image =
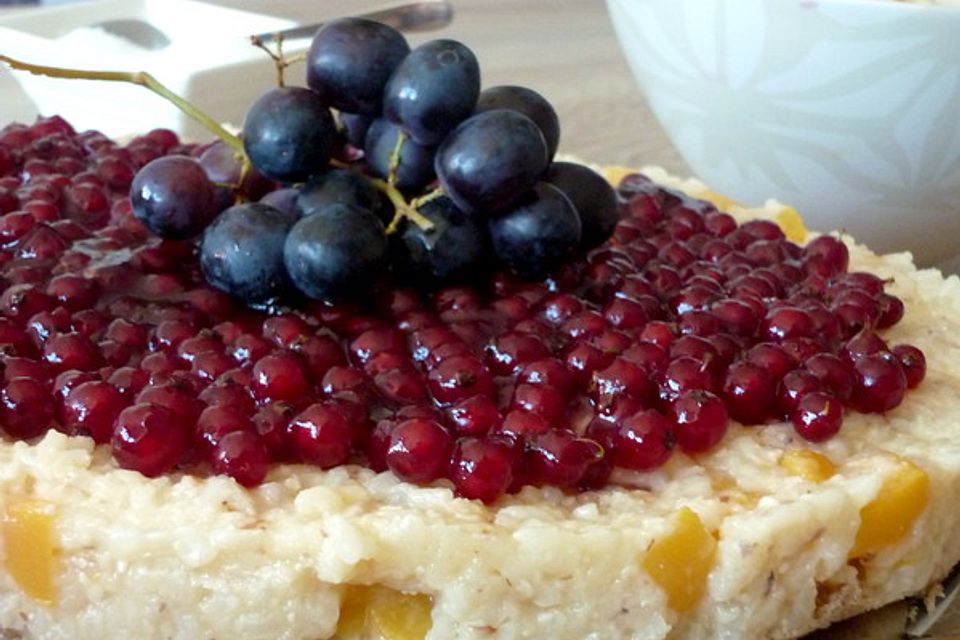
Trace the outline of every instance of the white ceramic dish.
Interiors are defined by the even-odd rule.
[[[771,194],[796,206],[815,229],[846,229],[879,251],[911,250],[920,264],[931,265],[960,254],[960,9],[871,0],[607,0],[611,18],[632,69],[654,112],[691,168],[712,187],[744,202],[760,202]]]
[[[91,69],[147,71],[221,121],[241,123],[245,109],[257,95],[275,82],[274,66],[265,53],[249,44],[249,34],[292,27],[293,21],[186,0],[102,0],[63,6],[18,11],[0,17],[0,51],[10,56],[37,63]],[[12,74],[28,97],[36,113],[62,115],[78,128],[96,128],[111,136],[120,137],[155,127],[169,127],[189,137],[209,135],[169,104],[143,88],[118,83],[53,79],[17,72]],[[121,18],[142,20],[159,28],[172,42],[161,50],[150,50],[87,26],[103,20]],[[3,113],[0,121],[25,118],[34,113]],[[300,48],[305,48],[309,41],[301,41]]]

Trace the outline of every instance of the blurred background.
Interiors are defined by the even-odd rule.
[[[681,174],[689,171],[652,117],[629,70],[613,32],[603,0],[457,0],[453,22],[441,31],[408,35],[414,43],[438,37],[460,38],[476,52],[481,63],[484,85],[523,84],[542,92],[556,107],[563,125],[561,152],[572,153],[590,161],[630,165],[659,164]],[[285,18],[298,23],[307,23],[391,5],[380,0],[325,0],[321,2],[300,2],[292,0],[220,0],[212,4]],[[32,118],[34,108],[5,71],[0,71],[0,122]],[[207,25],[208,36],[197,43],[192,66],[202,66],[218,26]],[[202,90],[194,96],[199,105],[214,106],[222,96],[222,87],[214,86],[207,95]],[[23,5],[6,6],[0,1],[0,21],[35,11]],[[150,70],[168,84],[176,84],[176,70]],[[249,82],[227,88],[243,100],[240,96],[257,90]],[[251,57],[260,59],[257,67],[269,74],[270,61],[250,48]],[[100,4],[73,1],[68,10]],[[220,30],[229,31],[231,24],[220,24]],[[72,59],[63,59],[62,64],[72,64]],[[178,71],[187,72],[186,63]],[[10,55],[23,52],[3,51]]]
[[[714,188],[745,203],[758,204],[771,195],[796,206],[815,229],[844,229],[882,252],[911,249],[920,263],[960,272],[959,163],[953,163],[960,127],[936,123],[928,94],[936,89],[960,108],[960,11],[889,2],[692,0],[453,0],[454,20],[442,30],[407,34],[412,44],[439,37],[460,39],[478,54],[484,86],[521,84],[539,91],[555,105],[563,127],[559,151],[591,162],[629,166],[660,165],[679,176],[697,174]],[[265,54],[249,45],[249,35],[402,4],[405,0],[206,0],[46,0],[40,3],[0,0],[0,52],[40,63],[103,69],[146,70],[223,122],[240,125],[246,106],[275,80],[273,66]],[[208,135],[158,98],[138,87],[17,76],[0,68],[0,122],[33,120],[37,112],[64,114],[80,128],[98,128],[115,138],[163,125],[200,141]],[[116,17],[130,17],[159,26],[173,44],[161,50],[144,49],[88,26]],[[916,147],[926,139],[946,170],[933,169]],[[685,162],[650,110],[652,103],[689,159]],[[644,88],[640,89],[618,40],[607,4]],[[852,187],[840,183],[844,169],[869,174]],[[303,66],[291,67],[288,82],[302,82]],[[288,42],[287,52],[304,51],[309,41]],[[905,47],[919,47],[922,55],[900,56]],[[807,152],[817,141],[826,151]],[[777,181],[770,177],[778,171],[788,177]]]

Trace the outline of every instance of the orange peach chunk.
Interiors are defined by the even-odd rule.
[[[654,542],[643,559],[643,566],[653,579],[666,593],[669,607],[677,611],[688,611],[700,601],[706,590],[707,578],[715,563],[717,542],[694,511],[685,507],[677,513],[673,529],[670,533]]]
[[[24,500],[8,504],[2,523],[2,534],[5,553],[6,569],[18,586],[31,598],[48,605],[55,605],[57,594],[55,580],[59,567],[58,548],[55,527],[55,513],[53,504],[38,500]]]
[[[432,625],[432,599],[424,594],[409,594],[381,586],[348,586],[344,592],[337,629],[337,637],[346,639],[364,637],[372,637],[384,640],[424,640]]]
[[[793,242],[802,244],[806,241],[808,233],[807,229],[800,214],[793,207],[785,206],[776,215],[775,220],[782,229],[788,240]]]
[[[896,470],[885,479],[876,497],[860,510],[861,523],[853,547],[848,554],[850,558],[858,558],[876,552],[900,542],[907,536],[915,522],[925,510],[929,501],[929,478],[925,471],[910,461],[901,459]]]
[[[807,449],[791,449],[784,453],[779,462],[780,466],[790,474],[812,482],[820,483],[825,481],[834,475],[836,471],[836,465],[826,456],[819,452]]]

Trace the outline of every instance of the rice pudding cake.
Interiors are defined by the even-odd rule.
[[[775,202],[749,209],[655,168],[603,172],[554,158],[560,132],[555,110],[536,91],[511,85],[481,89],[477,59],[462,42],[435,39],[412,49],[391,27],[359,19],[339,19],[320,28],[306,57],[308,87],[274,86],[250,106],[239,136],[185,104],[220,140],[206,145],[183,144],[172,131],[154,130],[121,144],[53,117],[0,128],[0,636],[5,640],[206,640],[789,639],[906,597],[931,595],[960,558],[960,280],[914,267],[908,254],[877,256],[845,235],[810,235],[796,211]],[[41,68],[0,53],[0,62],[35,73],[150,83],[145,75]]]
[[[567,284],[524,284],[499,275],[475,289],[457,287],[422,296],[403,288],[383,294],[379,314],[335,305],[272,317],[240,310],[197,280],[194,259],[178,243],[151,240],[131,216],[128,201],[105,181],[90,178],[87,160],[37,162],[21,170],[63,174],[64,200],[88,226],[53,217],[41,224],[45,199],[36,186],[27,213],[6,213],[0,223],[7,284],[2,303],[4,383],[0,453],[0,511],[3,515],[0,572],[0,627],[7,638],[359,638],[793,638],[860,612],[933,588],[960,557],[955,506],[960,498],[960,281],[914,267],[908,254],[877,256],[845,236],[850,270],[875,275],[881,289],[903,301],[903,319],[871,336],[890,345],[913,344],[926,354],[926,377],[886,412],[847,410],[841,430],[831,437],[806,439],[789,423],[771,419],[750,427],[732,421],[718,443],[699,453],[667,441],[667,459],[645,471],[620,466],[600,471],[541,452],[540,473],[562,474],[565,463],[580,475],[569,484],[530,479],[487,501],[459,497],[450,479],[411,483],[362,459],[367,449],[326,470],[310,464],[273,463],[263,480],[250,488],[200,462],[203,444],[192,444],[175,468],[150,477],[119,465],[106,436],[75,431],[89,416],[69,401],[72,386],[58,361],[86,362],[67,345],[51,358],[50,339],[87,334],[96,352],[84,381],[109,381],[128,406],[152,387],[182,390],[188,377],[196,396],[154,393],[153,402],[198,402],[180,414],[174,404],[162,417],[196,420],[224,402],[253,412],[253,402],[210,391],[236,383],[211,380],[179,331],[185,323],[245,372],[266,340],[265,353],[293,353],[303,359],[311,387],[289,406],[337,402],[336,376],[309,368],[325,357],[303,349],[305,337],[322,336],[344,349],[338,371],[354,370],[371,396],[348,384],[339,396],[368,431],[406,409],[414,419],[445,403],[387,401],[358,351],[358,336],[397,325],[418,372],[441,350],[415,325],[429,314],[441,327],[460,326],[469,353],[495,370],[500,412],[516,406],[517,368],[532,358],[498,338],[539,333],[543,353],[579,375],[568,344],[593,330],[592,344],[604,339],[604,366],[639,343],[643,325],[599,302],[598,285],[612,281],[629,300],[629,287],[656,281],[638,260],[644,193],[690,194],[674,211],[717,212],[710,199],[740,221],[773,220],[800,246],[809,239],[796,213],[774,202],[752,210],[722,200],[694,181],[679,182],[655,168],[643,171],[654,183],[629,176],[619,194],[623,218],[610,243]],[[591,434],[599,372],[570,386],[560,422],[577,435]],[[25,194],[8,162],[0,195]],[[469,428],[448,409],[433,410],[452,433]],[[144,344],[114,355],[139,326]],[[601,330],[569,319],[591,308]],[[53,394],[32,402],[26,378]],[[47,122],[66,141],[93,139]],[[269,438],[269,421],[258,419],[244,427]],[[90,202],[97,194],[114,200],[107,214]],[[608,399],[615,404],[630,393],[618,387]],[[618,407],[607,408],[612,424],[623,418]],[[197,442],[212,435],[190,425]],[[29,341],[41,346],[40,356],[29,357]],[[166,152],[175,144],[152,133]],[[358,401],[375,396],[370,414]],[[597,267],[613,263],[618,275]]]

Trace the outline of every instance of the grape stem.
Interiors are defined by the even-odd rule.
[[[402,149],[408,138],[405,131],[399,129],[396,142],[389,159],[388,174],[386,180],[371,179],[371,183],[386,194],[394,206],[396,212],[386,230],[387,235],[396,233],[402,220],[406,218],[427,232],[433,228],[433,223],[418,211],[419,205],[432,199],[430,194],[407,202],[403,196],[396,187],[397,175],[401,161]]]
[[[402,220],[408,219],[425,231],[432,229],[434,225],[431,221],[420,213],[412,204],[407,202],[399,191],[392,185],[382,179],[368,178],[371,184],[386,195],[395,208],[395,214],[386,230],[387,235],[396,233]]]
[[[401,155],[403,147],[407,139],[407,134],[402,129],[398,131],[396,143],[391,153],[389,160],[388,173],[387,182],[391,185],[396,185],[397,174],[401,160]]]
[[[408,202],[397,188],[387,180],[376,178],[363,174],[372,186],[387,196],[395,210],[395,214],[386,230],[387,235],[396,233],[402,220],[408,219],[425,231],[431,230],[435,225],[417,210],[418,205],[432,198],[435,192],[441,192],[436,195],[443,195],[439,188],[421,198]],[[332,158],[329,164],[342,169],[357,170],[353,165]]]
[[[276,46],[276,51],[271,50],[263,41],[259,36],[250,36],[250,40],[252,45],[261,49],[272,59],[276,67],[277,83],[278,87],[285,87],[285,82],[284,77],[285,69],[295,63],[306,60],[306,53],[301,53],[291,57],[286,57],[283,53],[283,34],[277,33],[274,39]]]
[[[436,187],[435,189],[415,199],[410,203],[413,208],[418,209],[424,205],[446,194],[441,187]]]
[[[237,151],[243,153],[243,145],[239,137],[230,133],[211,117],[194,105],[172,91],[147,72],[107,71],[81,70],[33,64],[0,54],[0,61],[15,69],[29,72],[33,74],[57,78],[98,80],[129,83],[145,87],[173,104],[185,114],[200,124]]]

